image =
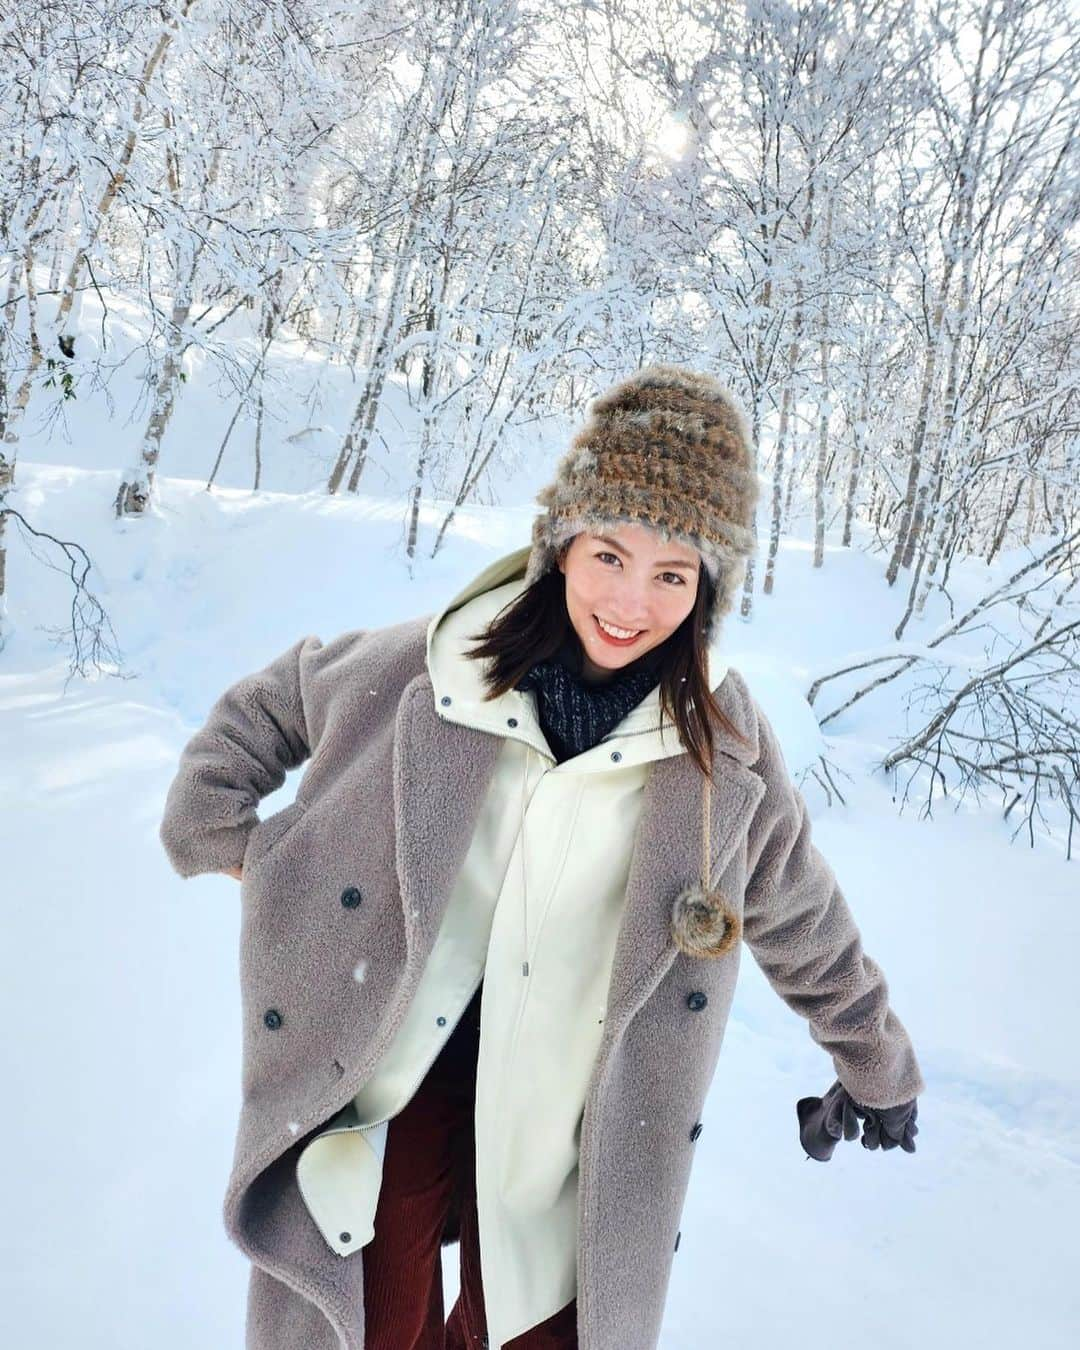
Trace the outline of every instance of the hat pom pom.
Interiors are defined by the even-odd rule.
[[[742,925],[738,916],[727,903],[719,891],[705,892],[700,883],[694,883],[681,890],[673,903],[672,924],[672,935],[678,949],[689,956],[715,958],[726,955],[741,939]]]

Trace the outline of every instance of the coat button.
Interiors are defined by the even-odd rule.
[[[695,1142],[702,1132],[703,1126],[702,1122],[698,1121],[693,1127],[690,1134],[690,1138],[691,1142]]]
[[[282,1024],[283,1019],[280,1013],[275,1009],[269,1009],[264,1014],[263,1020],[265,1025],[271,1029],[278,1029]]]
[[[507,720],[507,725],[511,727],[515,727],[519,724],[515,717],[509,717]]]
[[[362,898],[360,890],[354,886],[349,886],[344,889],[340,897],[342,905],[347,908],[355,908],[360,905]]]
[[[707,996],[702,991],[695,991],[688,996],[687,1001],[687,1005],[691,1010],[696,1012],[702,1010],[706,1005],[708,1001]]]
[[[347,1243],[351,1242],[351,1233],[346,1231],[339,1234],[339,1240],[343,1243]]]
[[[443,706],[447,706],[451,704],[451,696],[442,696],[440,701]]]
[[[436,1018],[437,1023],[440,1027],[446,1025],[447,1018],[441,1015]]]
[[[610,757],[612,761],[617,762],[621,761],[622,756],[620,751],[613,751]]]

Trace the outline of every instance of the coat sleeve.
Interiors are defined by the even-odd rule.
[[[906,1102],[924,1092],[925,1086],[909,1036],[890,1006],[887,981],[879,965],[863,950],[860,932],[829,864],[813,843],[805,798],[788,774],[779,743],[764,714],[758,709],[760,756],[754,769],[767,783],[751,832],[748,881],[744,899],[743,937],[771,986],[795,1012],[808,1020],[811,1038],[831,1055],[838,1080],[859,1104],[882,1108]]]
[[[193,735],[181,752],[177,771],[168,791],[158,834],[174,869],[184,878],[242,865],[249,835],[259,821],[256,808],[260,799],[283,784],[287,771],[301,764],[310,755],[313,733],[309,721],[308,687],[314,655],[323,649],[319,638],[307,635],[260,671],[240,679],[223,693],[213,705],[203,726]]]

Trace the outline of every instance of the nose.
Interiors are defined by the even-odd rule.
[[[642,616],[632,619],[620,618],[618,608],[614,606],[608,609],[600,611],[600,616],[610,623],[629,630],[640,630],[649,626],[648,621]]]
[[[650,620],[648,616],[648,597],[646,593],[646,583],[623,579],[623,584],[619,586],[617,593],[609,598],[605,608],[600,608],[596,611],[605,621],[620,627],[632,630],[641,630],[650,627]]]

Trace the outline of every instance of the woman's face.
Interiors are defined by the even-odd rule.
[[[603,680],[663,642],[691,612],[697,595],[700,555],[691,547],[672,540],[664,541],[657,532],[644,525],[620,523],[597,534],[582,532],[575,536],[557,566],[565,574],[567,611],[584,651],[583,674],[589,680]],[[627,641],[611,641],[599,622],[633,634]]]

